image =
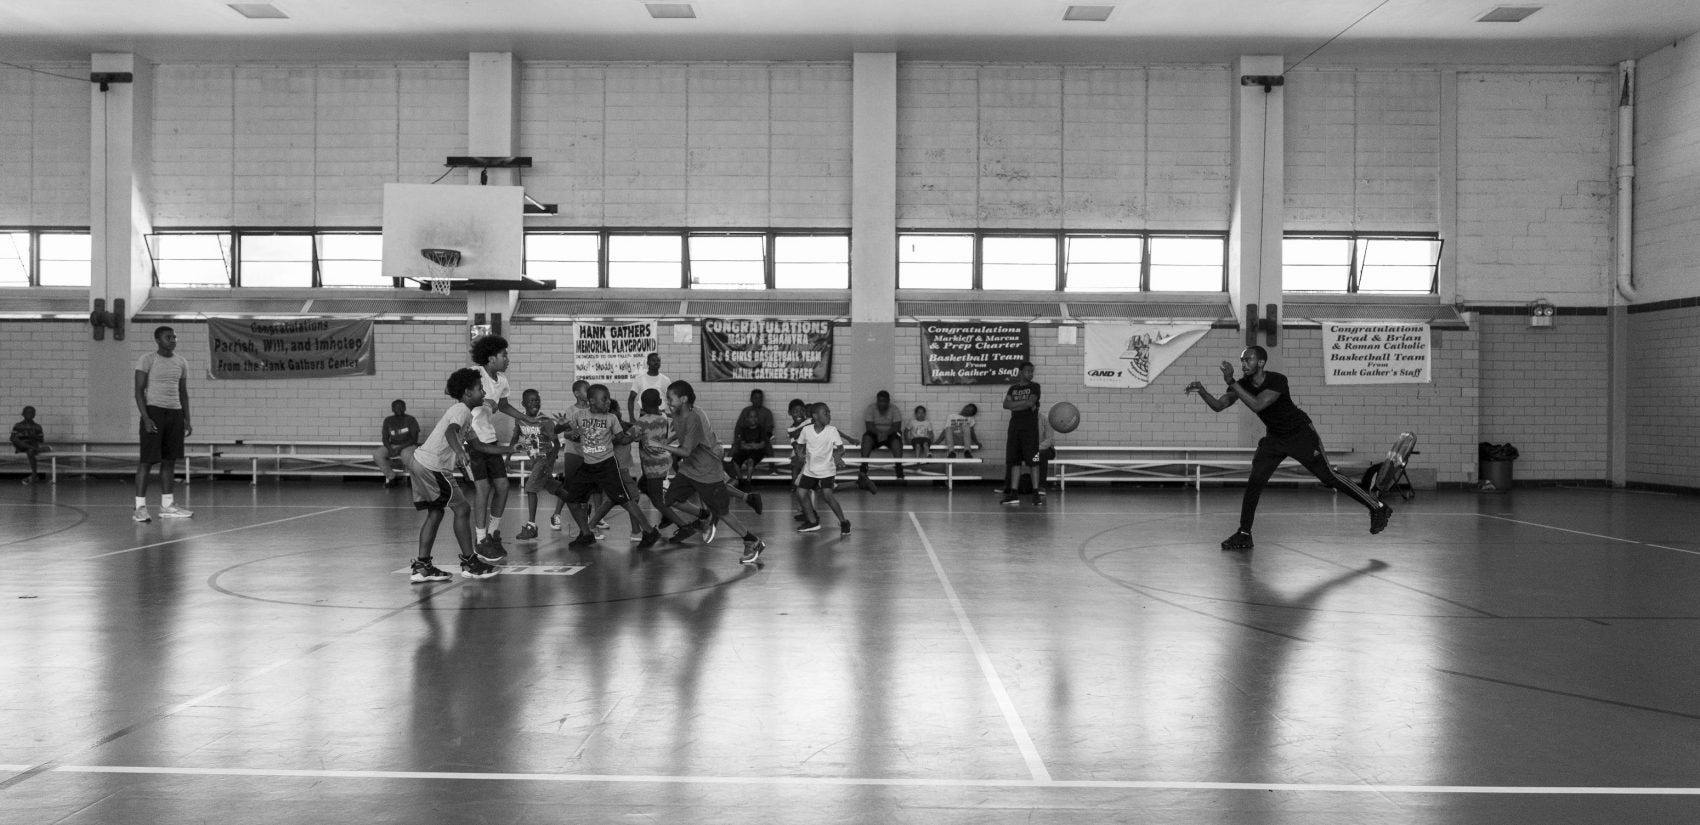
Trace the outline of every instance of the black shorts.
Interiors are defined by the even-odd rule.
[[[469,448],[467,449],[472,476],[475,481],[500,480],[508,480],[508,467],[506,455],[487,453]]]
[[[1006,465],[1010,466],[1023,465],[1030,465],[1034,463],[1034,457],[1039,448],[1039,435],[1036,427],[1030,428],[1023,427],[1019,428],[1011,427],[1006,444]]]
[[[802,475],[798,478],[797,485],[800,489],[807,490],[835,490],[837,481],[836,477],[832,477],[820,478],[806,475]]]
[[[597,463],[584,463],[569,479],[565,490],[568,503],[581,504],[588,502],[592,492],[600,491],[614,505],[624,505],[630,499],[622,475],[616,461],[611,458]]]
[[[753,461],[758,463],[767,459],[772,455],[772,446],[765,446],[752,450],[745,449],[735,444],[731,453],[731,460],[734,465],[739,465],[746,461]]]
[[[148,418],[154,423],[156,429],[151,434],[144,429],[139,432],[140,460],[143,464],[156,463],[166,460],[176,460],[184,458],[185,426],[183,411],[179,409],[170,409],[148,405],[146,409]]]
[[[729,510],[729,496],[724,479],[713,483],[698,481],[681,474],[675,476],[664,500],[669,505],[685,502],[694,494],[709,512],[716,516],[724,516]]]

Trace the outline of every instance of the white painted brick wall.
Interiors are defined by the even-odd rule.
[[[1150,218],[1145,207],[1146,99],[1147,73],[1141,68],[1103,67],[1064,67],[1062,120],[1063,193],[1062,220],[1064,228],[1093,229],[1143,228]]]
[[[1629,346],[1631,354],[1628,379],[1632,401],[1628,406],[1627,449],[1630,482],[1700,487],[1700,420],[1693,414],[1700,378],[1700,363],[1693,354],[1700,349],[1700,308],[1682,308],[1629,315]]]
[[[687,222],[688,208],[684,194],[688,184],[688,65],[621,64],[607,68],[604,165],[606,180],[604,213],[606,221],[613,226],[681,226]]]
[[[1481,441],[1514,444],[1521,453],[1513,468],[1517,480],[1565,479],[1598,480],[1609,476],[1609,325],[1606,316],[1559,316],[1552,328],[1531,328],[1525,316],[1484,315],[1480,317],[1482,357],[1481,392]]]
[[[1636,153],[1634,266],[1638,301],[1643,302],[1693,297],[1700,293],[1700,278],[1696,278],[1696,261],[1700,261],[1700,135],[1700,97],[1693,93],[1700,81],[1700,37],[1691,37],[1648,56],[1638,63],[1639,85],[1636,113]]]
[[[0,73],[0,104],[8,114],[0,126],[0,175],[9,185],[0,188],[0,222],[17,226],[86,226],[89,220],[90,96],[88,83],[8,68]],[[73,78],[86,77],[89,70],[87,62],[30,63],[31,68]]]
[[[1286,225],[1289,230],[1438,231],[1436,195],[1439,175],[1439,80],[1436,71],[1319,70],[1295,72],[1288,83],[1286,97],[1287,210]]]

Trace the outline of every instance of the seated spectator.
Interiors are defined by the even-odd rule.
[[[976,404],[969,403],[964,405],[959,413],[949,416],[943,431],[935,441],[935,445],[941,443],[946,446],[948,458],[955,458],[957,449],[962,448],[965,458],[973,458],[973,449],[981,449],[975,428],[977,421],[978,409]]]
[[[408,480],[407,467],[413,452],[420,444],[420,426],[414,417],[406,413],[406,403],[398,398],[391,404],[392,414],[383,420],[380,445],[373,453],[374,460],[384,477],[386,487],[393,487]],[[393,464],[393,459],[401,458],[402,468],[399,472]]]
[[[750,487],[755,466],[772,456],[772,440],[775,424],[772,412],[765,407],[763,390],[754,389],[749,394],[750,404],[740,413],[733,432],[731,459],[734,466],[734,482],[737,488],[747,492]]]
[[[871,456],[876,449],[887,448],[894,458],[902,458],[902,439],[900,431],[903,423],[900,411],[892,405],[889,392],[882,390],[877,393],[875,402],[864,410],[864,430],[861,440],[861,455],[865,458]],[[869,465],[862,463],[858,476],[858,486],[865,489],[872,484],[868,480]],[[896,478],[904,479],[904,467],[900,464],[896,464]]]
[[[51,448],[44,443],[45,437],[43,428],[35,420],[36,409],[32,406],[25,406],[21,411],[22,419],[12,427],[10,440],[15,452],[26,454],[30,472],[23,480],[22,484],[31,485],[43,477],[39,473],[38,456],[43,453],[51,452]]]
[[[913,454],[917,457],[930,457],[930,447],[935,437],[933,423],[929,420],[927,408],[919,405],[914,409],[913,416],[904,426],[904,439],[908,443]]]

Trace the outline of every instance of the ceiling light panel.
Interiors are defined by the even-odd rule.
[[[1501,6],[1495,8],[1479,18],[1476,22],[1495,23],[1516,23],[1524,20],[1544,7],[1538,6]]]
[[[690,4],[674,3],[646,3],[645,5],[651,17],[657,19],[691,19],[696,17],[694,9]]]
[[[1100,22],[1107,21],[1114,10],[1114,6],[1094,5],[1069,5],[1063,17],[1064,21],[1085,21]]]

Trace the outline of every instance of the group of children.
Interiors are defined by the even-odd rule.
[[[450,580],[451,575],[432,564],[432,550],[445,510],[453,514],[463,578],[488,578],[507,554],[498,531],[508,492],[507,457],[521,450],[532,460],[525,484],[528,518],[518,538],[535,539],[537,495],[546,491],[561,500],[550,525],[559,530],[561,507],[567,508],[580,531],[568,546],[586,547],[603,538],[592,529],[617,505],[627,511],[639,549],[649,549],[661,540],[660,527],[677,526],[669,540],[677,542],[703,531],[709,540],[721,522],[744,537],[743,564],[756,564],[766,545],[729,510],[734,493],[760,514],[761,496],[736,490],[724,472],[719,441],[705,413],[695,408],[695,389],[686,381],[672,381],[664,393],[648,388],[641,394],[642,409],[634,421],[625,419],[605,385],[576,382],[574,409],[552,417],[542,414],[540,393],[528,389],[522,396],[523,409],[512,407],[506,372],[510,364],[506,339],[490,334],[473,342],[472,358],[477,367],[457,370],[449,376],[444,392],[454,400],[408,463],[415,507],[426,513],[411,577],[414,583]],[[658,511],[659,520],[653,526],[628,488],[634,444],[638,449],[639,488]],[[507,414],[518,423],[508,444],[498,444],[494,415]],[[471,502],[452,478],[464,466],[474,481],[475,501]],[[558,459],[564,471],[557,477],[553,471]]]

